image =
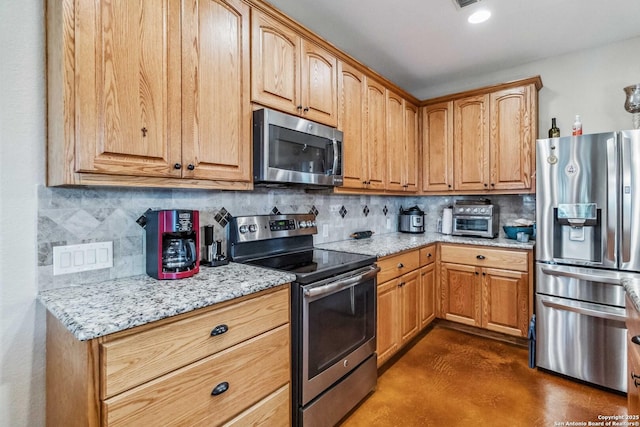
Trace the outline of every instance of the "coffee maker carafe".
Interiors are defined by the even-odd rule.
[[[199,272],[199,212],[190,210],[163,210],[153,211],[145,212],[146,246],[146,270],[148,275],[158,279],[177,279],[190,277]]]

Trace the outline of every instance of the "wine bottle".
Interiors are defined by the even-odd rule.
[[[555,138],[560,137],[560,129],[557,127],[556,122],[556,118],[552,118],[552,123],[551,127],[548,132],[549,138]]]

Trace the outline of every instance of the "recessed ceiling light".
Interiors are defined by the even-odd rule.
[[[475,24],[484,22],[490,18],[491,14],[491,12],[485,9],[480,9],[469,16],[468,21],[470,23]]]

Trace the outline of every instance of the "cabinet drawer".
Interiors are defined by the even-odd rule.
[[[380,267],[380,271],[377,276],[377,280],[379,284],[383,283],[415,269],[419,267],[420,254],[418,250],[414,250],[412,251],[388,257],[377,261],[377,265]]]
[[[214,310],[101,344],[100,348],[102,365],[102,384],[101,397],[104,399],[205,357],[211,355],[278,326],[289,322],[289,293],[287,288],[220,309]],[[226,324],[227,332],[212,336],[212,330]]]
[[[264,426],[275,427],[289,427],[291,423],[290,388],[289,383],[256,404],[222,426],[224,427]]]
[[[467,246],[441,245],[441,261],[451,263],[497,268],[521,271],[528,271],[528,253],[505,249],[498,249],[475,246]]]
[[[290,381],[290,355],[289,338],[290,330],[288,324],[258,336],[214,355],[177,370],[103,402],[103,424],[108,426],[131,425],[166,426],[181,425],[198,425],[207,426],[220,425],[266,397]],[[212,394],[213,390],[223,383],[228,384],[226,391],[216,395]]]
[[[420,249],[420,266],[423,266],[428,265],[434,262],[435,262],[436,256],[436,245],[430,245]]]

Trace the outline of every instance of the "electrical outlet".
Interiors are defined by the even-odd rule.
[[[113,267],[113,242],[99,242],[75,245],[59,246],[53,247],[53,275],[59,275]]]
[[[390,230],[392,226],[392,222],[390,218],[387,218],[386,223],[386,227],[389,231]]]
[[[329,226],[326,224],[325,223],[322,227],[323,238],[324,237],[329,237]]]

